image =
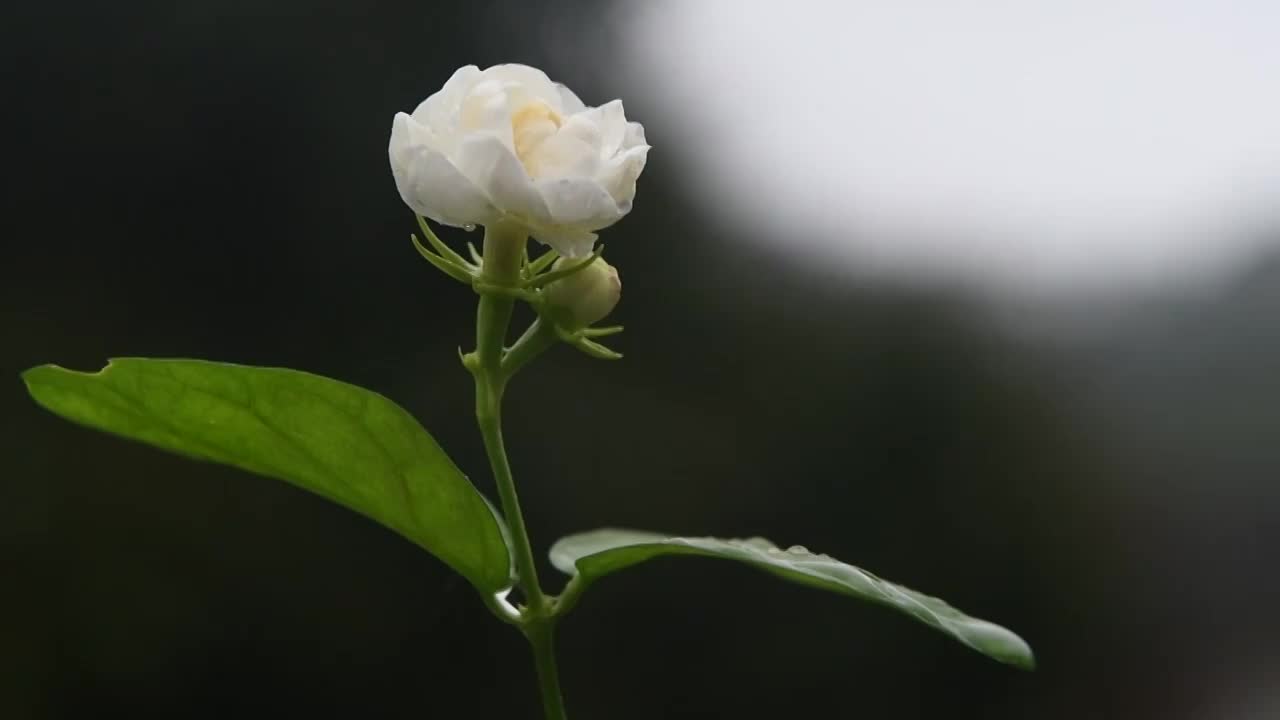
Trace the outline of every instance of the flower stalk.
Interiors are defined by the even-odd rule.
[[[554,618],[554,600],[544,594],[538,580],[536,564],[503,440],[501,424],[501,405],[507,382],[518,368],[550,344],[544,331],[534,327],[509,354],[504,345],[515,302],[512,293],[481,291],[477,312],[477,349],[463,359],[475,380],[477,421],[492,469],[503,512],[510,529],[512,551],[519,585],[524,601],[518,624],[532,648],[546,720],[566,720],[553,646]],[[484,287],[515,289],[520,285],[526,238],[523,228],[495,223],[486,229],[480,277]]]

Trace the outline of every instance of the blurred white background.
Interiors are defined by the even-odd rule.
[[[1030,3],[993,0],[872,2],[713,0],[661,0],[622,5],[626,62],[634,82],[666,116],[646,123],[685,137],[650,137],[655,147],[677,145],[688,154],[667,161],[711,194],[707,200],[760,234],[808,250],[803,258],[871,276],[969,283],[988,288],[1055,295],[1184,287],[1216,280],[1247,262],[1280,231],[1280,4],[1256,1],[1052,0]]]

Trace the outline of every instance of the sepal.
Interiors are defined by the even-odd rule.
[[[604,360],[618,360],[623,358],[622,354],[590,339],[587,329],[569,330],[559,325],[555,325],[555,332],[561,340],[593,358]],[[606,334],[615,334],[622,331],[621,326],[614,326],[610,328],[600,328],[606,330]]]
[[[466,285],[474,286],[478,271],[468,263],[456,263],[447,258],[432,251],[421,244],[416,235],[411,234],[410,238],[415,248],[421,256],[438,269],[450,277]]]

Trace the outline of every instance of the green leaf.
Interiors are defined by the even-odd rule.
[[[994,659],[1026,669],[1034,668],[1033,652],[1022,639],[1007,629],[966,615],[941,600],[883,580],[866,571],[797,546],[783,550],[764,538],[722,539],[703,537],[672,537],[648,532],[622,529],[600,529],[560,539],[550,550],[552,563],[563,572],[578,576],[578,582],[585,585],[611,573],[662,555],[694,555],[734,560],[748,564],[792,581],[892,607],[955,638],[966,645]]]
[[[125,359],[113,359],[98,373],[77,372],[46,364],[22,374],[29,391],[38,404],[69,420],[198,459],[223,463],[295,484],[360,513],[388,527],[437,556],[484,592],[495,592],[508,586],[511,573],[508,552],[496,514],[428,433],[406,411],[377,393],[324,377],[288,369],[253,367],[196,360]]]

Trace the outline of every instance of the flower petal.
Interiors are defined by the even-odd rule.
[[[634,122],[628,122],[621,147],[624,150],[643,145],[648,145],[643,127],[640,123]]]
[[[636,192],[636,181],[646,165],[649,145],[642,145],[625,150],[608,161],[598,177],[600,183],[608,192],[624,213],[629,211]]]
[[[569,258],[585,258],[591,254],[598,234],[577,228],[561,226],[547,226],[530,228],[531,235],[537,240],[550,247],[563,256]]]
[[[623,107],[621,100],[614,100],[601,106],[586,110],[583,115],[590,117],[599,130],[601,138],[600,148],[602,157],[608,158],[617,153],[623,142],[627,131],[627,124]]]
[[[439,149],[438,138],[430,128],[422,124],[406,113],[398,112],[393,119],[392,133],[389,144],[389,151],[394,163],[395,155],[404,153],[409,147],[421,145],[433,149]]]
[[[595,121],[585,112],[570,117],[555,133],[543,139],[525,159],[531,175],[539,180],[569,177],[593,177],[599,173],[603,165],[603,159],[600,149],[603,137]]]
[[[508,92],[501,82],[493,79],[484,79],[471,88],[467,95],[462,99],[458,114],[457,130],[461,136],[471,133],[486,133],[497,137],[509,148],[514,148],[511,109]]]
[[[586,106],[571,89],[560,83],[554,83],[559,94],[561,103],[561,111],[563,114],[570,115],[584,111]]]
[[[419,104],[412,114],[414,120],[441,133],[454,127],[456,112],[463,99],[473,86],[480,81],[481,71],[474,65],[467,65],[456,70],[441,89]]]
[[[536,183],[549,211],[554,225],[579,228],[592,231],[607,227],[621,218],[625,213],[606,189],[593,178],[560,178],[540,181]]]
[[[484,192],[459,171],[444,154],[426,144],[411,142],[415,135],[421,128],[409,115],[398,113],[393,124],[389,155],[397,188],[404,202],[416,213],[447,225],[462,226],[489,222],[499,214]]]
[[[516,85],[531,95],[545,102],[558,111],[563,111],[561,94],[555,85],[543,71],[523,64],[503,64],[489,67],[483,71],[484,79],[498,81],[505,85]]]
[[[503,212],[532,223],[549,223],[552,217],[546,204],[513,151],[496,136],[482,133],[467,136],[463,140],[456,156],[457,166],[468,179],[486,193],[493,205]]]

